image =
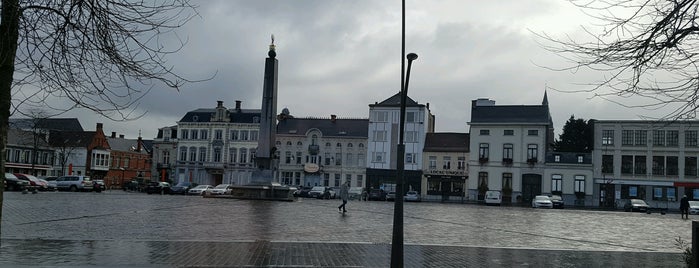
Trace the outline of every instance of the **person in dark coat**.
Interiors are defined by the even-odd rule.
[[[682,216],[683,219],[688,219],[689,215],[689,201],[686,195],[684,195],[681,200],[680,203],[680,209]]]
[[[342,200],[342,204],[337,208],[344,213],[346,212],[346,208],[345,207],[347,203],[349,196],[349,192],[348,194],[349,188],[349,182],[347,181],[341,185],[340,192],[340,197]]]

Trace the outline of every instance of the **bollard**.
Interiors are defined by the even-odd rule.
[[[692,221],[692,264],[694,268],[699,268],[699,221]]]

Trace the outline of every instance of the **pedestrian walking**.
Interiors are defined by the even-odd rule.
[[[683,219],[688,219],[689,213],[689,201],[686,195],[685,195],[681,198],[680,205],[680,209],[682,216]]]
[[[347,212],[346,207],[346,206],[349,196],[348,187],[349,189],[349,181],[347,181],[341,185],[340,190],[340,199],[342,200],[342,204],[338,207],[338,210],[344,213]]]

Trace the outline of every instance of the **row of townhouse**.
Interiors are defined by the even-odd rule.
[[[74,118],[47,118],[43,119],[11,119],[8,134],[8,143],[6,149],[5,171],[11,173],[22,173],[40,176],[80,175],[89,176],[94,179],[103,179],[108,186],[114,188],[120,188],[122,184],[135,178],[147,179],[151,177],[149,142],[141,139],[125,139],[123,135],[117,137],[114,131],[111,136],[105,136],[102,123],[97,123],[94,131],[84,131],[78,120]]]

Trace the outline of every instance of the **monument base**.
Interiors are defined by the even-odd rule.
[[[230,185],[231,192],[230,194],[218,195],[204,195],[205,198],[222,198],[237,199],[260,200],[285,201],[295,201],[297,198],[293,195],[297,188],[288,186],[283,186],[277,183],[268,183],[266,184],[234,185]]]

